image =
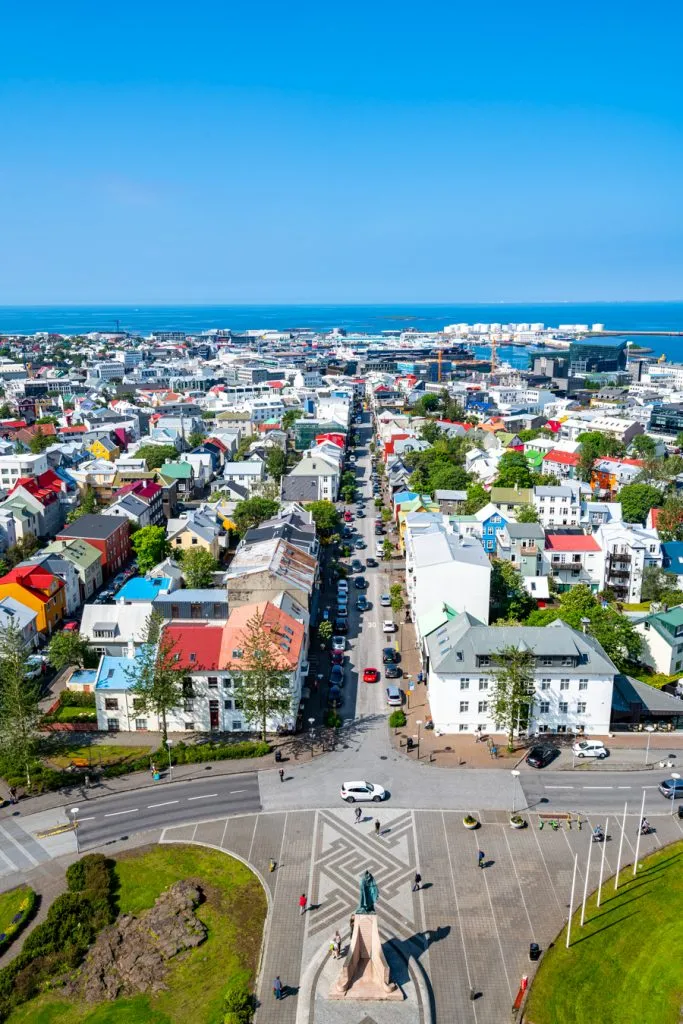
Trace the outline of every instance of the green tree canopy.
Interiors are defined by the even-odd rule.
[[[678,587],[676,578],[666,573],[659,566],[646,566],[643,571],[641,594],[642,601],[653,601],[665,603],[670,606],[683,603],[683,592]]]
[[[36,730],[40,715],[40,679],[28,679],[26,672],[27,651],[20,631],[14,624],[0,630],[0,746],[5,764],[12,766],[17,774],[23,774],[26,778],[27,789],[31,787],[31,764],[36,745]]]
[[[293,426],[294,422],[304,416],[303,410],[299,409],[287,409],[284,413],[282,419],[282,426],[284,430],[289,430]]]
[[[581,480],[590,482],[596,459],[607,456],[619,457],[624,455],[625,449],[623,444],[611,435],[595,431],[588,431],[579,435],[577,439],[581,445],[579,456],[578,474]]]
[[[287,466],[287,457],[285,452],[279,447],[271,447],[268,452],[266,459],[266,466],[269,476],[279,482],[286,470]]]
[[[523,586],[521,575],[510,562],[495,558],[492,561],[490,584],[490,600],[492,621],[503,619],[522,621],[536,608],[535,603]]]
[[[413,411],[415,415],[422,416],[436,412],[440,407],[440,401],[438,396],[432,393],[428,393],[421,396],[413,406]]]
[[[472,515],[490,503],[490,495],[481,483],[472,483],[467,489],[467,499],[463,507],[463,514]]]
[[[58,671],[72,665],[80,668],[92,665],[98,657],[89,646],[86,639],[77,631],[68,631],[62,630],[53,635],[48,645],[47,654],[50,665]]]
[[[532,484],[531,471],[525,455],[521,452],[512,450],[504,452],[498,464],[498,474],[495,482],[495,486],[530,488]]]
[[[196,448],[203,444],[204,440],[206,439],[205,435],[202,431],[196,430],[191,432],[187,440],[188,446],[192,449]]]
[[[666,499],[658,514],[657,521],[657,529],[660,539],[665,542],[683,540],[683,499],[672,495]]]
[[[323,542],[328,542],[332,534],[337,533],[340,527],[340,517],[336,507],[333,502],[323,499],[310,503],[305,506],[307,510],[311,513],[318,534]]]
[[[174,461],[178,455],[178,451],[174,445],[161,445],[147,444],[140,447],[136,452],[134,457],[144,459],[148,470],[152,470],[159,469],[166,461]]]
[[[43,452],[49,447],[56,442],[55,437],[44,434],[40,426],[29,442],[29,451],[34,454],[39,454]]]
[[[213,583],[213,573],[217,571],[219,567],[218,563],[211,553],[206,549],[197,547],[183,551],[182,564],[183,576],[187,587],[191,589],[202,589],[211,587]]]
[[[153,612],[146,621],[144,641],[132,666],[127,672],[132,683],[135,710],[146,714],[153,713],[161,720],[164,742],[167,737],[167,719],[169,714],[181,705],[183,697],[183,690],[188,670],[178,667],[176,657],[175,643],[163,627],[164,621],[159,612]]]
[[[280,507],[279,502],[268,498],[256,496],[237,503],[232,517],[240,535],[244,535],[248,529],[258,526],[262,522],[276,515]]]
[[[136,559],[139,570],[144,574],[165,559],[170,551],[170,546],[167,540],[165,527],[149,525],[138,530],[131,537],[131,544],[136,554]]]
[[[637,457],[648,458],[654,458],[656,454],[656,443],[654,439],[645,434],[635,435],[631,444],[631,448]]]
[[[531,650],[520,650],[517,646],[511,645],[500,649],[492,658],[495,667],[493,673],[493,688],[489,691],[492,716],[504,729],[508,736],[508,749],[513,750],[515,731],[527,729],[534,698],[535,657]]]
[[[517,435],[522,443],[532,441],[542,436],[540,429],[526,429],[518,432]]]
[[[292,695],[289,674],[284,664],[280,641],[284,641],[284,635],[266,627],[263,615],[257,612],[247,623],[239,638],[241,657],[237,669],[234,662],[231,667],[233,683],[245,720],[249,723],[259,727],[262,739],[266,739],[267,726],[270,719],[285,719],[293,714]]]
[[[444,435],[436,422],[431,420],[422,424],[419,430],[419,437],[423,440],[427,441],[429,444],[433,444]]]
[[[538,523],[539,521],[538,513],[534,505],[528,504],[523,504],[517,509],[515,514],[517,523]]]
[[[67,522],[72,523],[76,521],[83,515],[97,513],[98,505],[94,489],[88,485],[85,489],[80,498],[78,506],[70,511],[67,517]]]
[[[664,500],[661,491],[657,488],[644,483],[634,483],[622,487],[618,497],[622,507],[623,520],[628,523],[644,523],[650,510],[654,507],[659,507]]]

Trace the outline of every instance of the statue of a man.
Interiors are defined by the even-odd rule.
[[[375,904],[379,897],[379,892],[378,887],[371,873],[367,869],[360,879],[360,900],[359,905],[356,910],[356,914],[370,914],[375,912]]]

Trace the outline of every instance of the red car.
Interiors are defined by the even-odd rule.
[[[375,683],[379,681],[380,675],[379,671],[374,668],[365,668],[363,675],[363,681],[366,683]]]
[[[66,631],[77,631],[79,628],[79,624],[76,620],[72,620],[66,622],[62,628]]]
[[[344,653],[341,651],[331,651],[331,663],[334,664],[341,665],[344,660]]]

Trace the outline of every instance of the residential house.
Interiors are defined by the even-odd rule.
[[[240,548],[250,544],[257,543],[275,538],[287,540],[289,543],[317,559],[320,546],[311,514],[307,512],[299,505],[292,503],[288,507],[282,508],[277,515],[253,528],[248,529],[240,543]]]
[[[167,596],[180,586],[179,581],[173,577],[164,576],[141,577],[137,576],[128,580],[115,595],[115,603],[120,604],[148,604],[154,601],[158,596]]]
[[[644,617],[635,623],[635,629],[642,638],[643,643],[639,659],[658,673],[670,676],[683,672],[683,607],[677,606]]]
[[[509,516],[513,517],[523,505],[533,505],[533,489],[529,489],[516,487],[501,487],[495,486],[491,488],[490,497],[491,502],[500,511]]]
[[[606,457],[597,460],[594,465],[591,480],[593,491],[608,499],[616,499],[622,486],[635,482],[642,471],[644,464],[642,460]]]
[[[636,524],[608,523],[599,527],[594,536],[601,547],[601,586],[609,587],[620,601],[627,603],[639,603],[641,599],[641,592],[644,569],[652,566],[661,567],[663,558],[661,542],[656,532]]]
[[[56,540],[41,550],[46,554],[56,554],[72,563],[79,577],[81,603],[88,600],[103,584],[103,571],[100,550],[83,539],[74,539],[69,541],[61,540]]]
[[[290,470],[288,477],[317,477],[319,481],[319,498],[334,501],[338,498],[341,473],[341,466],[339,458],[330,457],[319,452],[317,448],[304,453],[299,463]]]
[[[485,551],[490,557],[494,556],[497,550],[497,535],[512,518],[509,514],[502,511],[493,503],[489,503],[474,514],[480,528],[482,545]]]
[[[177,490],[177,495],[179,499],[191,500],[195,494],[195,476],[193,466],[188,462],[167,462],[162,465],[158,471],[158,477],[161,484],[166,484],[175,483]]]
[[[151,480],[137,480],[137,481],[126,484],[114,493],[114,502],[127,495],[132,495],[145,504],[148,508],[145,525],[166,525],[163,504],[163,490],[161,486]]]
[[[107,434],[102,434],[94,439],[88,446],[88,450],[93,454],[96,459],[102,459],[106,461],[113,462],[120,457],[121,450],[118,444],[113,441]]]
[[[152,611],[152,604],[86,604],[83,609],[80,627],[80,634],[97,653],[118,657],[132,655],[137,648],[147,641],[147,621]]]
[[[582,513],[582,506],[579,487],[567,485],[537,486],[533,488],[533,505],[537,512],[539,520],[543,527],[550,529],[557,527],[577,527],[581,525]]]
[[[531,652],[534,657],[534,698],[527,730],[529,736],[547,733],[584,733],[588,735],[604,735],[609,731],[613,688],[616,669],[596,640],[573,629],[559,619],[545,627],[507,626],[489,628],[466,612],[431,632],[426,638],[428,690],[430,708],[435,730],[445,733],[459,732],[495,734],[501,732],[494,715],[491,694],[495,679],[496,659],[500,651],[510,647]]]
[[[546,575],[548,571],[548,563],[544,557],[545,535],[543,527],[537,523],[518,523],[510,521],[496,535],[497,550],[496,554],[499,559],[510,562],[519,571],[523,578],[534,578]]]
[[[104,578],[107,579],[119,572],[131,558],[130,532],[128,520],[97,514],[85,514],[73,523],[63,528],[57,536],[57,540],[70,541],[76,539],[84,540],[99,550]]]
[[[585,584],[595,593],[602,589],[602,553],[599,541],[593,535],[587,535],[580,531],[546,532],[545,558],[549,564],[549,569],[560,593],[579,584]]]
[[[562,480],[567,479],[576,479],[580,460],[579,453],[566,451],[559,449],[553,449],[543,458],[543,471],[544,475],[555,476]]]
[[[317,577],[317,560],[284,539],[273,538],[240,548],[229,565],[226,575],[228,594],[231,609],[244,605],[273,600],[282,591],[289,594],[297,603],[313,612],[315,582]]]
[[[126,519],[132,524],[139,528],[152,525],[149,505],[138,498],[133,494],[126,494],[115,499],[106,507],[100,513],[106,516],[113,516]]]
[[[191,621],[222,622],[227,621],[229,612],[227,590],[223,587],[198,589],[174,589],[172,592],[156,596],[153,601],[153,609],[169,621]]]
[[[672,541],[670,542],[662,542],[662,569],[667,576],[671,585],[683,589],[683,542]]]
[[[47,569],[31,564],[26,564],[14,568],[0,578],[0,599],[7,597],[13,598],[21,604],[37,613],[36,626],[39,632],[50,635],[64,619],[66,607],[65,588],[63,581]]]
[[[448,514],[457,514],[461,512],[463,506],[467,500],[467,491],[463,490],[435,490],[434,499],[438,506],[441,513]]]
[[[202,507],[183,513],[176,519],[169,520],[167,528],[168,539],[172,551],[178,550],[183,551],[195,548],[206,550],[218,561],[225,538],[224,530],[217,519],[214,511],[209,505],[208,508]]]
[[[4,553],[10,547],[14,546],[17,541],[17,535],[16,522],[14,512],[10,509],[6,509],[0,504],[0,553]]]
[[[284,502],[308,503],[322,499],[324,491],[324,478],[320,476],[313,476],[293,475],[282,475],[281,481],[280,500]]]
[[[20,633],[25,646],[30,651],[37,647],[41,638],[37,625],[38,613],[33,609],[10,597],[5,597],[0,600],[0,629],[5,630],[9,628],[17,629]]]
[[[61,579],[64,585],[65,616],[72,616],[78,613],[82,603],[79,574],[71,561],[63,558],[60,554],[43,550],[29,560],[19,563],[19,567],[34,566],[39,566]]]

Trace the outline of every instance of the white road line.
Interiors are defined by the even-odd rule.
[[[204,799],[213,798],[217,797],[219,795],[216,793],[212,794],[208,794],[189,797],[187,799],[188,801]]]
[[[77,819],[78,823],[85,822],[83,821],[95,820],[95,816],[88,816],[84,817],[78,817]]]
[[[583,786],[582,788],[585,790],[611,790],[615,787],[611,786]]]
[[[4,860],[9,868],[10,872],[13,872],[19,870],[18,866],[0,849],[0,859]]]
[[[618,786],[617,788],[620,790],[628,790],[632,788],[633,787],[627,786]]]
[[[139,810],[136,808],[126,810],[122,810],[118,812],[111,812],[104,815],[105,817],[109,817],[122,815],[136,812]]]
[[[239,790],[229,791],[229,795],[231,794],[235,794],[247,792],[246,791],[245,789],[241,789]]]
[[[39,861],[27,850],[8,832],[4,828],[0,826],[0,832],[24,855],[34,866],[38,866]]]
[[[549,789],[560,790],[573,789],[574,787],[570,785],[545,785],[543,789]]]
[[[147,805],[148,809],[166,806],[179,803],[179,800],[170,800],[172,801],[167,801],[150,805]]]

